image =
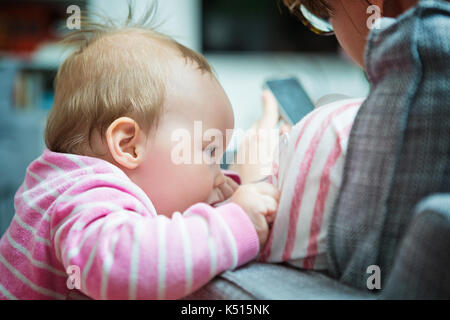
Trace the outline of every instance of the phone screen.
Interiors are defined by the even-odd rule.
[[[279,105],[281,114],[285,121],[292,125],[296,124],[298,122],[309,113],[314,110],[314,105],[305,91],[295,76],[290,78],[276,79],[266,81],[265,83],[266,87],[272,91]]]

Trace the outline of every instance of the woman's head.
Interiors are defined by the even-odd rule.
[[[375,11],[368,11],[368,6],[378,6],[381,16],[391,17],[395,17],[399,15],[416,4],[418,0],[283,0],[284,3],[294,14],[298,12],[300,5],[304,5],[308,11],[321,18],[327,20],[332,24],[334,32],[339,42],[345,51],[352,57],[355,62],[364,68],[364,53],[368,35],[370,31],[368,22],[372,17]]]

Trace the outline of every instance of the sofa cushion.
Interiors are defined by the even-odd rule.
[[[346,286],[329,277],[325,274],[320,272],[300,270],[283,264],[267,264],[254,262],[233,271],[228,271],[223,273],[207,285],[184,299],[231,299],[235,300],[250,299],[269,299],[273,300],[296,299],[372,299],[376,297],[367,291],[360,291]]]

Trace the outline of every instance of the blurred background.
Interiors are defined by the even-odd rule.
[[[334,37],[319,37],[307,30],[295,17],[291,16],[279,0],[159,0],[157,20],[161,22],[159,30],[170,35],[188,47],[202,52],[210,61],[234,108],[236,128],[247,129],[261,114],[261,92],[264,79],[292,74],[299,79],[313,102],[326,95],[334,93],[357,97],[367,96],[369,87],[363,71],[345,56]],[[58,67],[70,51],[57,43],[69,31],[66,22],[72,13],[67,12],[68,6],[75,5],[91,14],[95,12],[122,21],[126,18],[128,11],[128,0],[1,0],[0,5],[0,160],[0,235],[7,228],[14,213],[13,196],[23,180],[27,165],[41,154],[44,147],[43,136],[46,115],[53,102],[53,81]],[[136,0],[132,2],[137,18],[145,12],[153,0]]]

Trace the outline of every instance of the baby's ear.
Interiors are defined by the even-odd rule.
[[[146,141],[144,132],[140,128],[136,121],[128,117],[122,117],[117,119],[112,123],[111,123],[106,132],[107,145],[112,158],[120,165],[128,169],[134,169],[138,167],[143,160],[146,150],[145,145]]]

